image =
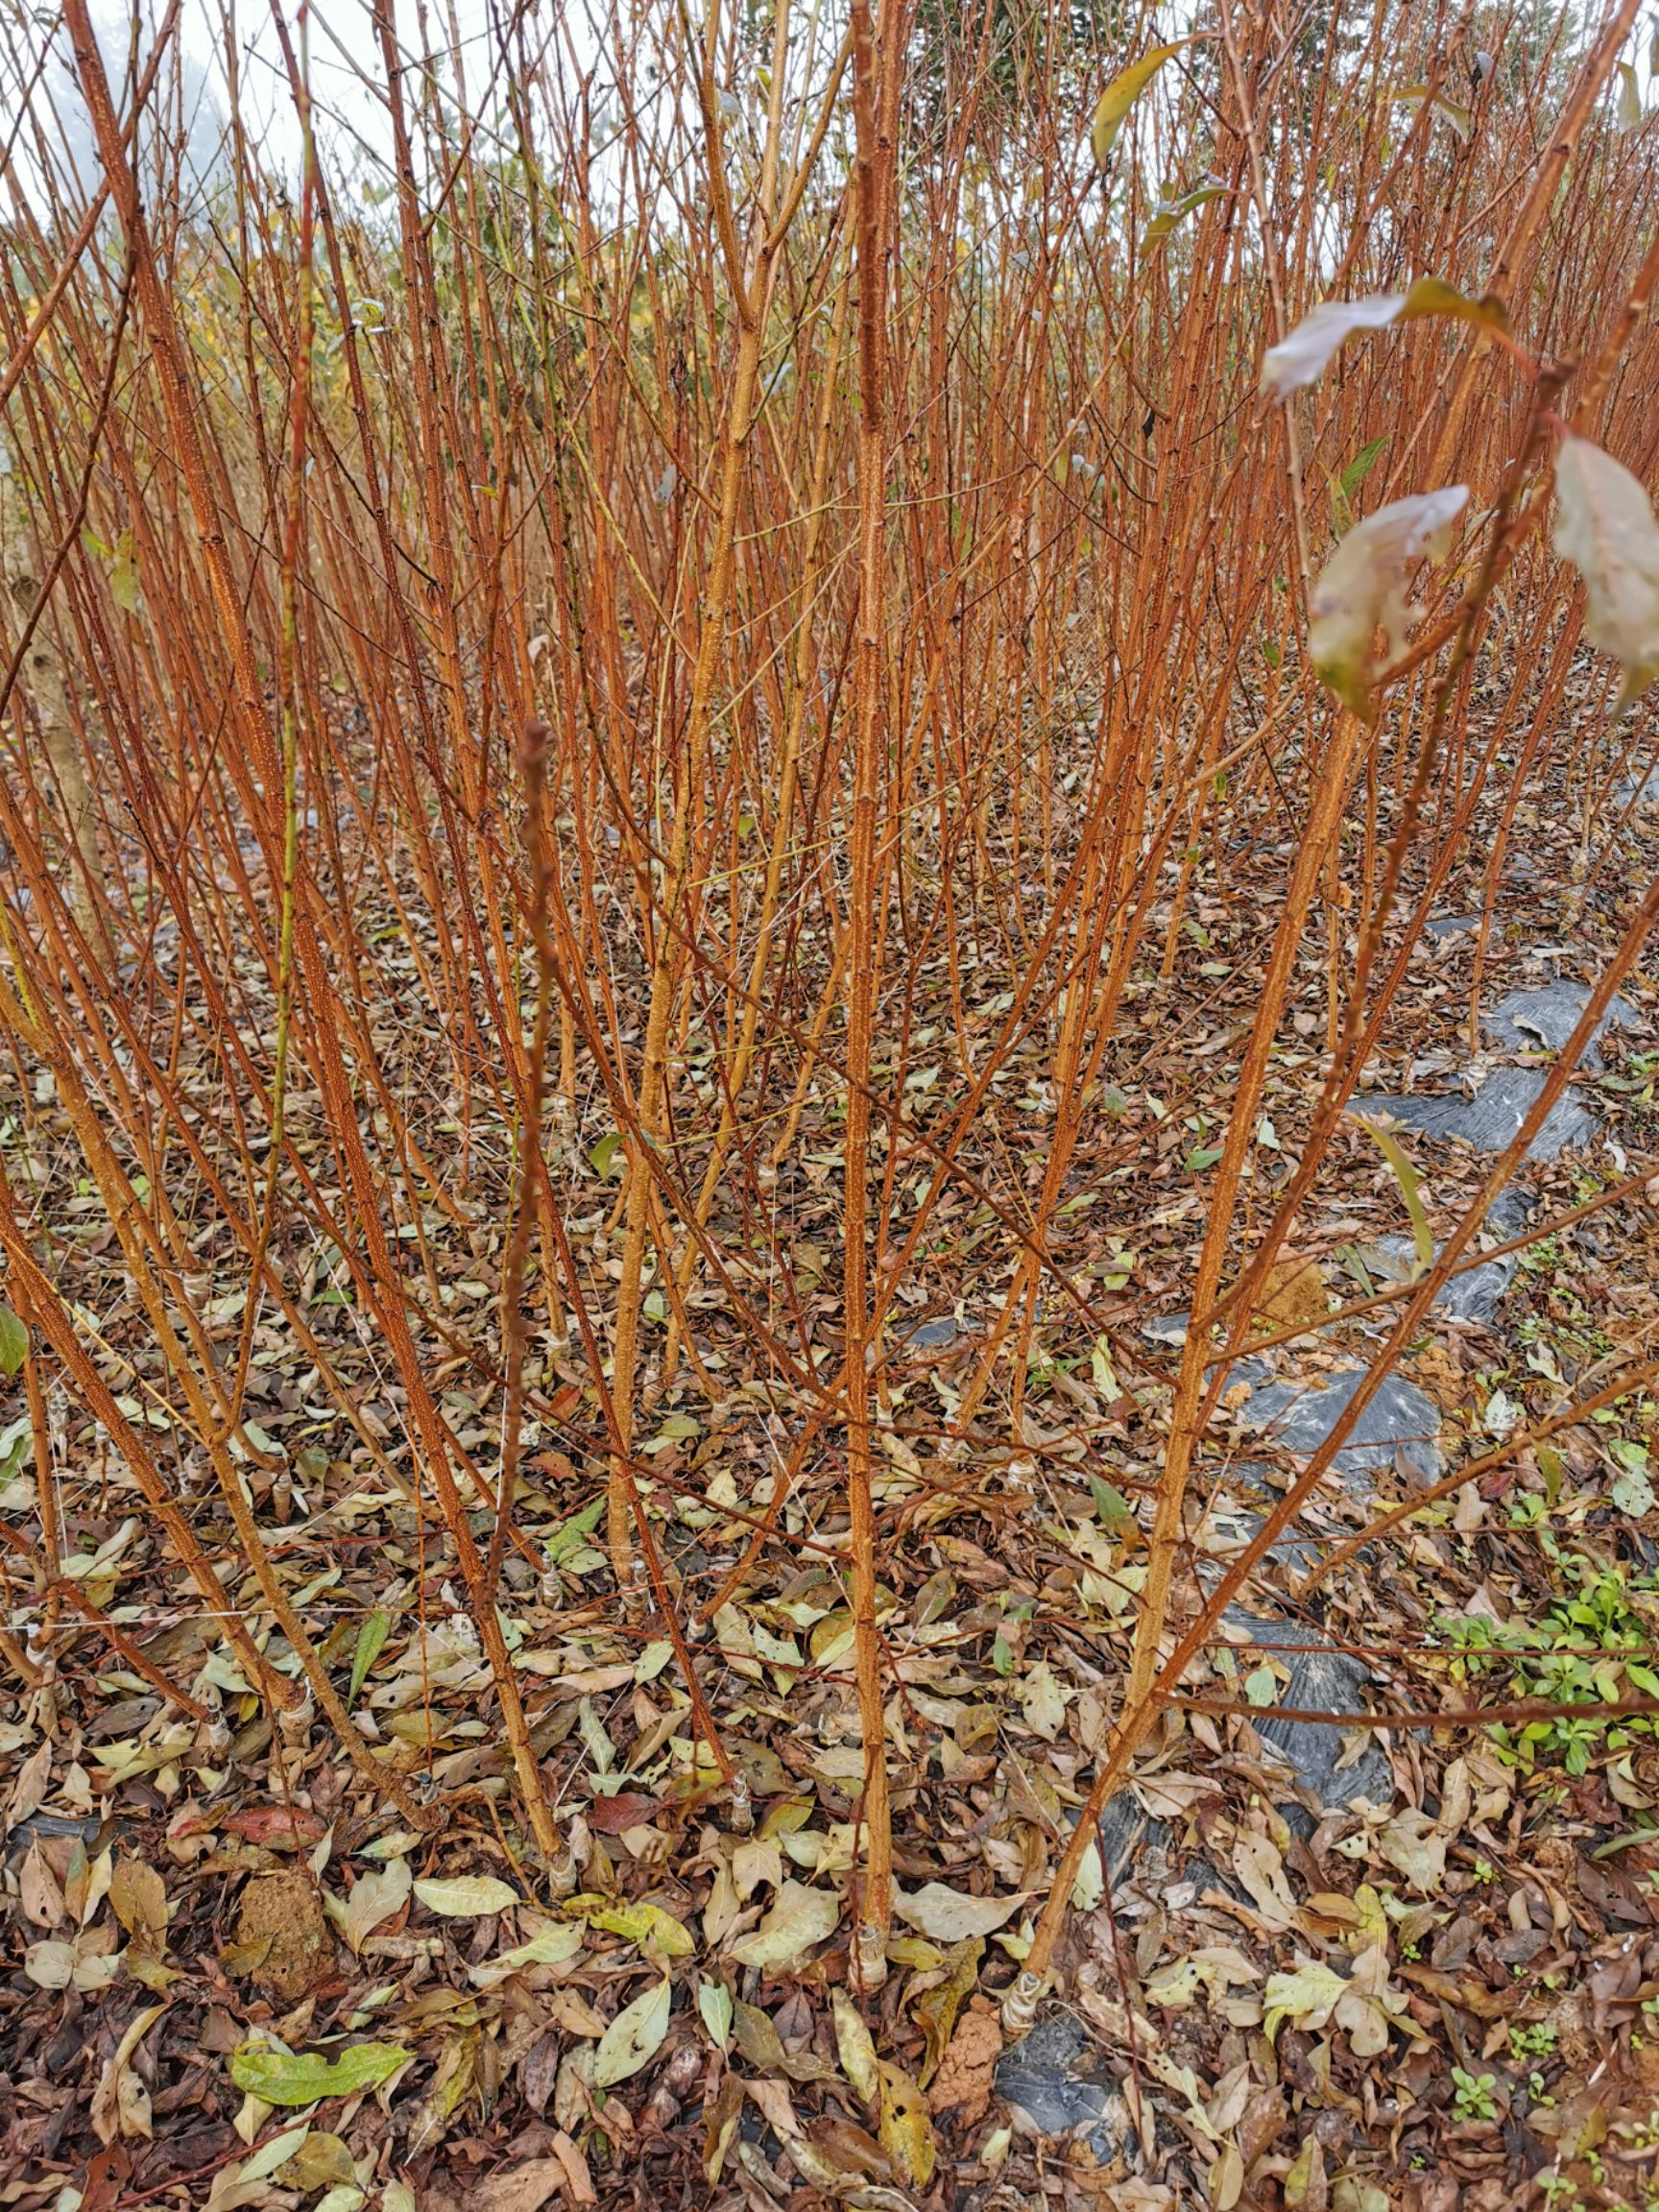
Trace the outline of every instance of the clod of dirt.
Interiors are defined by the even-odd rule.
[[[334,1971],[333,1941],[313,1885],[307,1875],[296,1870],[256,1876],[250,1881],[242,1895],[236,1933],[236,1949],[242,1969],[262,1988],[290,2004],[307,1995]]]
[[[1318,1327],[1330,1314],[1331,1301],[1324,1272],[1317,1261],[1308,1256],[1286,1251],[1272,1265],[1256,1314],[1257,1325],[1277,1332],[1298,1329],[1307,1330]]]
[[[962,2127],[974,2127],[989,2108],[998,2067],[1002,2052],[1002,2035],[996,2009],[987,1999],[975,1998],[958,2022],[928,2091],[928,2104],[935,2115],[959,2107]]]

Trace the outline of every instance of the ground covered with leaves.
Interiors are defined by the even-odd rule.
[[[694,1736],[664,1621],[622,1618],[600,1542],[606,1439],[580,1358],[545,1337],[531,1363],[533,1436],[501,1608],[565,1855],[540,1864],[511,1792],[479,1635],[335,1254],[301,1255],[306,1323],[353,1389],[349,1423],[280,1317],[255,1330],[249,1484],[285,1578],[364,1734],[443,1816],[417,1832],[369,1795],[307,1706],[272,1725],[99,1432],[45,1407],[73,1578],[130,1643],[60,1608],[47,1621],[12,1567],[0,1747],[7,1956],[0,1989],[0,2203],[94,2212],[151,2204],[536,2212],[539,2205],[1256,2206],[1358,2212],[1659,2203],[1659,1763],[1650,1717],[1616,1709],[1659,1695],[1652,1400],[1637,1390],[1465,1481],[1447,1480],[1650,1350],[1659,1322],[1659,1210],[1640,1180],[1653,1153],[1658,988],[1639,973],[1576,1094],[1595,1128],[1526,1171],[1520,1214],[1488,1224],[1489,1298],[1435,1316],[1400,1370],[1430,1415],[1351,1460],[1260,1573],[1085,1863],[1056,1988],[1028,2048],[1007,2050],[998,2014],[1119,1701],[1190,1267],[1279,877],[1271,850],[1240,848],[1224,879],[1198,872],[1166,973],[1142,974],[1068,1188],[1057,1253],[1112,1315],[1099,1336],[1054,1298],[1038,1320],[1019,1423],[995,1392],[966,1425],[954,1407],[1019,1254],[968,1188],[942,1206],[887,1341],[878,1489],[900,1913],[885,1987],[860,2006],[847,1951],[860,1772],[840,1469],[829,1449],[781,1496],[793,1386],[757,1366],[720,1282],[693,1293],[698,1331],[643,1442],[676,1597],[721,1736],[750,1784],[744,1822]],[[1264,1407],[1312,1407],[1370,1355],[1418,1229],[1443,1235],[1484,1173],[1469,1142],[1405,1129],[1413,1185],[1357,1122],[1345,1129],[1210,1437],[1190,1550],[1189,1608],[1310,1446]],[[76,1185],[49,1087],[15,1107],[5,1128],[107,1381],[154,1439],[263,1647],[284,1654],[187,1447],[96,1198]],[[1534,813],[1496,911],[1480,1003],[1591,981],[1659,855],[1659,817],[1639,806],[1587,873],[1566,802],[1557,828]],[[503,1221],[483,1203],[472,1216],[411,1211],[411,1278],[450,1426],[483,1471],[499,1452],[497,1381],[483,1358],[502,1274]],[[1467,1040],[1475,932],[1449,891],[1366,1089],[1418,1094],[1549,1058],[1541,1034]],[[838,1135],[811,1097],[744,1290],[831,1348],[839,1310]],[[1323,948],[1310,944],[1305,1006],[1279,1048],[1258,1157],[1262,1207],[1307,1124],[1324,1048]],[[560,1138],[585,1204],[568,1220],[598,1310],[615,1260],[614,1147],[600,1101]],[[1046,1102],[1012,1067],[971,1141],[1039,1186]],[[0,1430],[0,1517],[36,1539],[33,1424],[18,1387]],[[927,1108],[926,1029],[952,1021],[943,963],[912,1005],[907,1088]],[[197,1297],[228,1341],[242,1314],[204,1213]],[[1427,1488],[1429,1501],[1305,1591],[1344,1537]],[[1339,1725],[1292,1720],[1310,1678],[1338,1685]],[[1475,1699],[1509,1715],[1487,1727],[1422,1722]],[[414,953],[406,1000],[382,1009],[389,1031],[419,1014]],[[1527,1698],[1582,1706],[1582,1716],[1527,1717]],[[460,1141],[440,1100],[422,1141]],[[986,1025],[1009,978],[983,976]]]

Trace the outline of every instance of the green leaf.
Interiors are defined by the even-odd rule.
[[[613,1164],[618,1174],[622,1171],[618,1157],[624,1140],[619,1132],[612,1131],[603,1136],[593,1146],[589,1155],[590,1164],[598,1175],[607,1179],[612,1175]]]
[[[235,2178],[238,2185],[245,2186],[268,2178],[303,2144],[310,2132],[310,2123],[302,2122],[282,2131],[256,2150],[249,2160],[236,2170]]]
[[[356,1639],[348,1701],[348,1706],[354,1705],[365,1681],[385,1643],[391,1627],[391,1615],[384,1610],[376,1609],[360,1625]]]
[[[775,1974],[795,1964],[815,1945],[827,1939],[834,1931],[840,1915],[840,1903],[834,1894],[787,1880],[780,1887],[775,1903],[756,1929],[733,1946],[731,1956],[740,1964],[755,1966]]]
[[[1337,481],[1343,497],[1351,499],[1388,443],[1387,436],[1381,436],[1368,443],[1341,472]]]
[[[1417,1276],[1427,1273],[1433,1263],[1434,1248],[1432,1233],[1420,1193],[1420,1178],[1399,1140],[1379,1121],[1358,1114],[1356,1118],[1378,1144],[1398,1185],[1411,1224],[1417,1262]]]
[[[477,1986],[488,1987],[528,1965],[549,1965],[562,1963],[576,1956],[583,1948],[584,1929],[572,1924],[550,1923],[538,1931],[528,1941],[470,1969],[470,1977]]]
[[[1193,40],[1185,38],[1155,48],[1111,81],[1096,106],[1092,122],[1091,142],[1096,165],[1104,169],[1122,125],[1141,93],[1149,85],[1166,61]]]
[[[1253,1708],[1267,1708],[1275,1702],[1279,1687],[1278,1678],[1271,1665],[1264,1663],[1244,1677],[1243,1687],[1246,1699]]]
[[[610,2024],[599,2042],[594,2056],[593,2087],[605,2089],[637,2073],[655,2054],[666,2037],[671,2008],[671,1984],[667,1976],[619,2012]]]
[[[1223,1147],[1199,1146],[1192,1149],[1186,1155],[1185,1166],[1188,1170],[1197,1172],[1205,1170],[1219,1161],[1223,1153]]]
[[[304,2106],[325,2099],[353,2095],[388,2080],[413,2056],[407,2049],[394,2044],[372,2043],[349,2047],[332,2061],[320,2053],[292,2055],[247,2043],[231,2054],[228,2069],[237,2087],[272,2106]]]
[[[1652,1511],[1655,1502],[1655,1493],[1648,1470],[1646,1452],[1642,1452],[1640,1458],[1620,1456],[1623,1459],[1623,1470],[1611,1484],[1610,1495],[1612,1502],[1619,1510],[1633,1519],[1640,1519]]]
[[[1095,1339],[1091,1358],[1091,1372],[1094,1382],[1108,1398],[1115,1399],[1121,1395],[1121,1388],[1112,1358],[1109,1336],[1103,1334]]]
[[[29,1348],[29,1330],[8,1305],[0,1301],[0,1372],[9,1380],[16,1376],[21,1369]]]
[[[602,1492],[593,1502],[562,1523],[546,1539],[545,1553],[549,1564],[555,1566],[587,1548],[587,1539],[596,1527],[606,1509],[606,1495]]]
[[[1107,1531],[1117,1532],[1135,1523],[1135,1516],[1124,1495],[1092,1471],[1089,1479],[1096,1515]]]

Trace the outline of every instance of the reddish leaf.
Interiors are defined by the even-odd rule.
[[[617,1835],[647,1822],[663,1810],[663,1802],[637,1792],[621,1792],[597,1798],[587,1814],[588,1825],[595,1832],[607,1835]]]
[[[218,1824],[225,1830],[249,1842],[268,1847],[296,1847],[319,1840],[325,1832],[324,1823],[311,1812],[298,1807],[268,1806],[252,1808],[226,1815]]]

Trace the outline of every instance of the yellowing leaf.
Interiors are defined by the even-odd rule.
[[[1398,1184],[1412,1228],[1418,1277],[1427,1272],[1433,1264],[1434,1247],[1432,1233],[1419,1189],[1421,1179],[1398,1139],[1380,1122],[1358,1114],[1356,1118],[1378,1144]]]
[[[657,2052],[666,2036],[671,2009],[671,1984],[667,1976],[617,2013],[601,2037],[594,2056],[593,2086],[605,2089],[637,2073]]]
[[[984,1937],[1001,1927],[1025,1901],[1029,1893],[1022,1891],[992,1897],[977,1897],[939,1883],[930,1883],[912,1893],[897,1892],[894,1904],[895,1914],[933,1941],[950,1944],[974,1936]]]
[[[229,2070],[236,2086],[268,2105],[307,2105],[325,2099],[348,2096],[380,2085],[405,2064],[412,2054],[401,2046],[375,2042],[350,2047],[331,2060],[319,2053],[292,2055],[253,2044],[243,2044],[230,2056]]]
[[[1427,100],[1432,111],[1446,120],[1460,140],[1467,142],[1472,132],[1473,117],[1471,110],[1439,92],[1432,92],[1426,84],[1411,84],[1399,87],[1389,96],[1396,102],[1420,109]]]
[[[1415,280],[1406,293],[1371,296],[1355,301],[1324,303],[1312,310],[1280,344],[1268,349],[1262,362],[1262,380],[1263,390],[1283,398],[1315,380],[1349,336],[1362,331],[1384,328],[1396,322],[1433,317],[1455,319],[1479,326],[1507,331],[1508,322],[1503,303],[1494,297],[1472,299],[1436,277],[1426,276]]]
[[[731,1991],[719,1984],[704,1980],[699,1983],[698,2003],[700,2015],[710,2036],[723,2054],[729,2049],[734,2009]]]
[[[350,2186],[354,2180],[354,2166],[349,2147],[338,2135],[313,2128],[307,2130],[304,2137],[276,2174],[280,2185],[308,2193],[335,2186]]]
[[[109,1883],[109,1901],[118,1920],[130,1934],[157,1940],[167,1927],[168,1910],[165,1889],[160,1875],[146,1863],[123,1859],[114,1866]]]
[[[881,2144],[901,2175],[921,2190],[928,2187],[936,2163],[937,2146],[926,2100],[914,2081],[900,2068],[891,2062],[878,2061],[879,2104],[878,2133]]]
[[[1264,1995],[1264,2031],[1271,2042],[1286,2018],[1297,2025],[1315,2029],[1323,2026],[1348,1988],[1345,1979],[1325,1964],[1311,1961],[1289,1973],[1280,1972],[1269,1977]]]
[[[1147,2002],[1166,2010],[1179,2010],[1190,2007],[1196,2000],[1202,1977],[1201,1962],[1190,1957],[1184,1957],[1160,1966],[1147,1979],[1144,1985]]]
[[[499,1878],[484,1876],[419,1880],[412,1884],[415,1897],[436,1914],[445,1917],[478,1917],[505,1911],[522,1902],[518,1892]]]
[[[844,1991],[838,1987],[831,1990],[831,1997],[837,2051],[843,2072],[855,2092],[867,2104],[875,2102],[878,2092],[879,2069],[871,2033],[856,2007]]]
[[[1142,249],[1165,240],[1186,217],[1214,199],[1229,195],[1230,188],[1216,181],[1208,180],[1176,197],[1160,201],[1142,234]]]
[[[1046,1660],[1024,1670],[1020,1692],[1022,1710],[1027,1726],[1044,1739],[1052,1743],[1064,1721],[1066,1698]]]
[[[1400,648],[1412,614],[1406,596],[1408,573],[1420,559],[1443,552],[1453,523],[1468,499],[1467,488],[1459,486],[1415,495],[1386,505],[1353,528],[1318,578],[1310,594],[1310,650],[1321,679],[1363,720],[1376,718],[1372,688],[1383,663],[1376,655],[1376,633],[1383,631],[1388,658]]]
[[[1554,550],[1581,569],[1589,597],[1584,633],[1592,644],[1613,656],[1625,672],[1619,707],[1630,704],[1659,676],[1659,529],[1647,492],[1636,477],[1594,444],[1568,433],[1563,439],[1556,466],[1557,515],[1554,531]]]
[[[1155,78],[1165,63],[1192,40],[1185,38],[1153,49],[1111,81],[1098,102],[1092,122],[1091,142],[1096,165],[1104,169],[1123,122],[1140,95]]]
[[[1496,295],[1467,296],[1436,276],[1426,275],[1415,279],[1407,291],[1399,319],[1403,321],[1438,317],[1461,321],[1477,327],[1489,328],[1507,335],[1510,321],[1503,301]]]
[[[354,1953],[358,1953],[371,1933],[400,1911],[411,1894],[412,1879],[408,1862],[398,1857],[383,1868],[361,1876],[344,1899],[325,1894],[325,1910]]]
[[[587,1916],[592,1925],[641,1945],[650,1945],[665,1958],[689,1957],[695,1949],[694,1939],[682,1924],[660,1906],[648,1900],[634,1904],[589,1911]]]
[[[1436,1823],[1418,1808],[1407,1808],[1388,1821],[1377,1836],[1377,1848],[1420,1893],[1427,1894],[1438,1888],[1445,1872],[1447,1843]]]
[[[799,1960],[812,1947],[831,1935],[839,1918],[839,1904],[833,1893],[786,1880],[780,1888],[777,1899],[757,1929],[733,1945],[731,1954],[737,1962],[774,1971]]]
[[[946,1956],[947,1979],[921,1992],[909,2003],[912,2017],[925,2035],[925,2053],[916,2073],[919,2083],[925,2090],[932,2082],[947,2056],[964,2001],[975,1987],[985,1948],[984,1940],[976,1936],[952,1946]]]
[[[1271,2041],[1285,2018],[1307,2030],[1318,2030],[1333,2021],[1347,2032],[1357,2056],[1375,2056],[1387,2047],[1391,2026],[1414,2036],[1402,1998],[1389,1987],[1386,1949],[1379,1943],[1358,1956],[1348,1981],[1321,1962],[1309,1962],[1292,1973],[1270,1976],[1266,1986],[1263,2029]]]
[[[1620,90],[1617,107],[1617,127],[1623,133],[1639,129],[1643,120],[1642,101],[1636,69],[1632,63],[1626,61],[1619,63]]]
[[[483,1987],[493,1985],[527,1966],[560,1964],[575,1956],[582,1948],[584,1931],[578,1926],[554,1922],[545,1925],[524,1943],[500,1954],[495,1959],[471,1967],[470,1977],[475,1985]]]

